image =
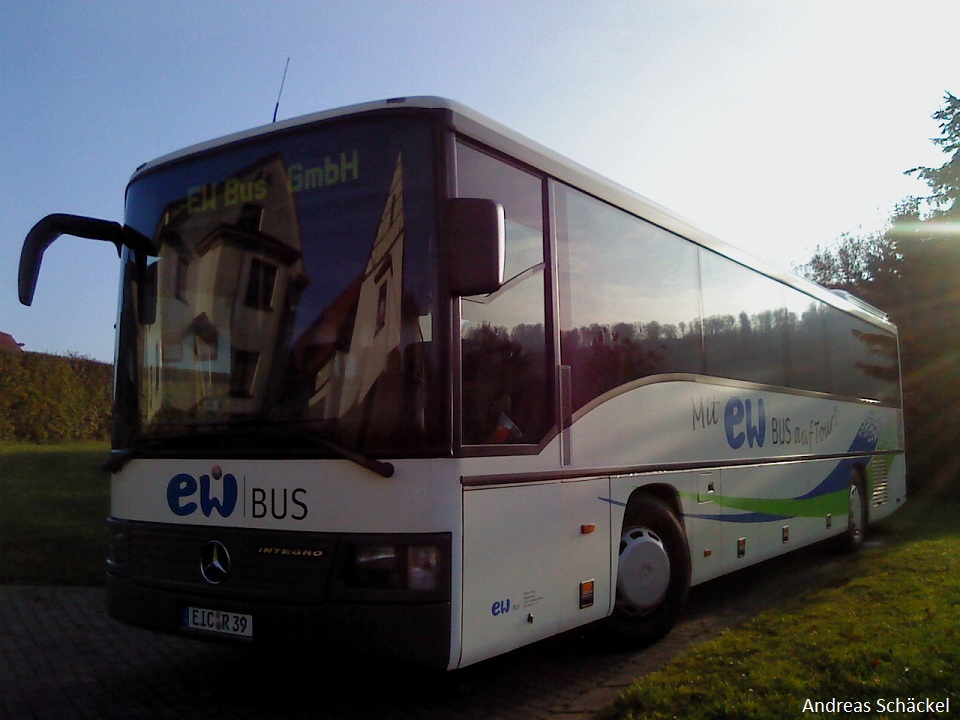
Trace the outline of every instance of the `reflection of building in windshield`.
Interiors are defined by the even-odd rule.
[[[142,366],[151,377],[144,377],[142,407],[146,420],[174,421],[186,413],[227,417],[259,414],[276,363],[284,364],[284,335],[300,293],[307,283],[301,260],[301,242],[296,209],[284,164],[279,156],[272,156],[223,181],[189,189],[187,197],[167,206],[157,235],[161,249],[156,282],[159,297],[157,323],[145,329]],[[167,417],[154,418],[162,406]]]
[[[312,383],[307,414],[311,419],[322,420],[341,419],[340,429],[350,434],[371,430],[371,419],[349,411],[359,409],[376,383],[378,395],[390,392],[390,378],[400,373],[402,276],[404,239],[403,170],[402,159],[399,155],[388,195],[365,269],[321,314],[298,338],[293,347],[294,363]],[[380,413],[388,413],[401,407],[401,399],[382,398],[377,404]],[[375,424],[391,421],[385,417],[374,420]]]

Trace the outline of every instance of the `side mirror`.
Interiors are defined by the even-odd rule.
[[[446,230],[450,247],[451,269],[450,285],[452,295],[465,296],[493,293],[503,285],[505,242],[505,217],[502,205],[491,199],[453,198],[446,201]]]
[[[19,268],[18,287],[20,303],[28,306],[32,304],[44,252],[56,239],[65,234],[84,238],[107,241],[114,244],[119,255],[124,245],[137,252],[157,253],[148,239],[133,229],[114,222],[87,217],[63,214],[51,214],[37,222],[29,232],[22,247]]]

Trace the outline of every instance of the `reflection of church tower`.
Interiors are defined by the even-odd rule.
[[[341,328],[340,337],[349,340],[317,370],[315,392],[310,402],[312,416],[327,418],[342,417],[361,403],[381,374],[389,369],[389,362],[399,362],[396,351],[401,341],[401,306],[404,224],[402,156],[398,157],[389,192],[364,273],[346,290],[355,298],[356,310],[353,328]],[[346,298],[342,298],[331,305],[331,309],[339,306]]]

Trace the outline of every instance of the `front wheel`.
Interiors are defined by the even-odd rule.
[[[665,502],[654,496],[643,496],[630,502],[625,515],[619,553],[615,607],[605,626],[608,636],[619,642],[638,646],[653,643],[668,633],[680,616],[689,588],[691,567],[689,549],[683,528],[676,516]]]

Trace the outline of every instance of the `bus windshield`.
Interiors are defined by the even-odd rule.
[[[431,125],[415,119],[373,119],[273,134],[185,158],[135,177],[127,192],[126,223],[153,241],[158,254],[145,258],[126,255],[118,357],[115,448],[130,448],[147,441],[158,446],[194,439],[198,448],[252,452],[328,447],[330,442],[365,452],[396,455],[416,453],[438,446],[441,384],[435,375],[439,366],[434,332],[437,310],[435,182]],[[135,304],[144,296],[157,306],[146,315]]]

